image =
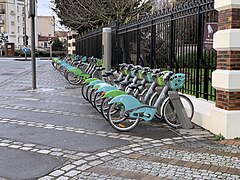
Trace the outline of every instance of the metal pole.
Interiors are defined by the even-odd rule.
[[[104,67],[106,71],[110,71],[111,70],[111,66],[112,52],[112,42],[111,40],[112,32],[111,28],[103,28],[102,38],[103,52],[103,67]]]
[[[50,58],[52,58],[52,42],[50,45]]]
[[[26,41],[27,42],[26,36],[27,38],[26,29],[26,24],[27,22],[26,17],[27,19],[26,12],[26,0],[24,0],[24,46],[27,47],[26,43],[27,45]],[[25,60],[27,60],[27,53],[25,53]]]
[[[200,11],[200,7],[198,7],[198,13],[197,18],[198,22],[197,35],[197,53],[196,70],[196,98],[199,98],[201,90],[199,85],[200,83],[200,65],[202,60],[203,48],[203,42],[202,38],[203,39],[202,35],[203,21],[203,15]]]
[[[36,90],[36,64],[35,49],[35,0],[31,0],[31,6],[29,7],[34,8],[34,11],[32,8],[31,13],[31,54],[32,70],[32,89],[35,90]]]

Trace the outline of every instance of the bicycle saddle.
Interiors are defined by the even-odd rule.
[[[140,83],[138,84],[130,84],[128,87],[132,89],[139,89],[137,88],[143,85]]]
[[[106,77],[113,75],[114,73],[114,71],[108,71],[106,72],[101,76]]]
[[[106,68],[101,67],[97,67],[96,70],[98,71],[102,71]]]
[[[133,82],[131,81],[124,81],[120,82],[121,85],[126,86],[130,84],[131,83]]]

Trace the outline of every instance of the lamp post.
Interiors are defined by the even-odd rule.
[[[36,13],[35,11],[36,3],[35,1],[37,0],[30,0],[30,8],[29,15],[31,18],[31,54],[32,70],[32,89],[35,90],[36,90],[36,65],[35,48],[35,17]]]
[[[27,22],[26,17],[27,19],[26,12],[26,2],[28,1],[24,0],[24,13],[23,11],[24,15],[24,33],[23,31],[24,35],[24,46],[27,47],[27,40],[26,27],[27,27],[26,24]],[[27,60],[27,53],[25,53],[25,60]]]
[[[50,47],[50,58],[52,58],[52,46],[53,42],[51,36],[51,34],[49,34],[48,43]]]

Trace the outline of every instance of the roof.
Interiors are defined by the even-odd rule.
[[[39,35],[38,37],[38,41],[49,41],[49,36],[43,36]],[[51,37],[51,41],[52,40],[58,39],[55,37]]]
[[[55,31],[55,37],[67,37],[67,32],[65,31]]]

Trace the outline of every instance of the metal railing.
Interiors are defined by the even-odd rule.
[[[175,72],[181,72],[186,74],[186,83],[181,92],[190,94],[209,100],[215,100],[215,91],[211,84],[211,74],[216,68],[216,50],[205,50],[203,47],[203,38],[204,24],[210,22],[217,22],[218,14],[214,9],[214,0],[193,0],[182,4],[181,4],[173,8],[159,11],[158,14],[152,16],[148,16],[138,21],[122,25],[117,23],[111,25],[113,33],[113,54],[112,61],[114,65],[122,62],[138,64],[145,66],[149,66],[152,68],[159,68],[163,70],[172,70]],[[77,50],[78,54],[83,54],[89,56],[102,57],[102,27],[79,36],[77,39]]]

